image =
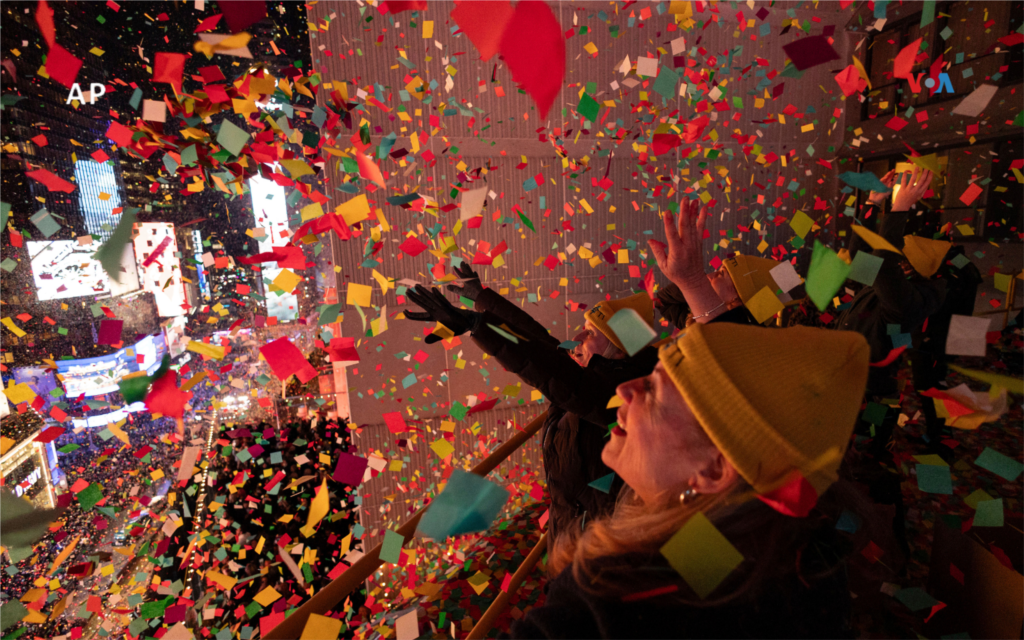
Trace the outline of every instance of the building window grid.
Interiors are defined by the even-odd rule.
[[[894,113],[902,101],[904,107],[927,107],[962,98],[973,90],[972,83],[960,83],[957,71],[961,72],[983,60],[1002,55],[1007,70],[999,79],[987,81],[1001,86],[1021,81],[1022,73],[1018,59],[1021,44],[1011,48],[1004,48],[998,52],[994,51],[957,62],[943,59],[945,63],[951,63],[946,71],[954,88],[954,93],[933,93],[923,85],[929,69],[930,61],[915,64],[913,68],[915,75],[923,71],[921,93],[914,97],[907,79],[891,78],[883,85],[872,79],[874,100],[865,100],[861,106],[861,121],[889,113]],[[890,71],[892,63],[891,59],[881,60],[874,54],[876,43],[887,36],[896,38],[896,53],[922,36],[927,50],[933,58],[946,48],[946,41],[941,34],[946,27],[952,28],[948,15],[952,15],[954,6],[965,4],[961,2],[947,2],[935,5],[935,20],[925,28],[926,37],[918,33],[921,16],[921,11],[901,19],[884,31],[872,35],[869,39],[867,50],[866,70],[869,78],[884,77],[877,73],[882,68]],[[1020,3],[1007,3],[1011,12],[1006,33],[1012,33],[1021,25],[1022,15]],[[877,106],[883,101],[889,103],[883,111]]]

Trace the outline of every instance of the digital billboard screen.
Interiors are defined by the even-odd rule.
[[[283,187],[258,175],[249,179],[250,191],[257,228],[263,228],[266,234],[258,241],[259,251],[264,252],[272,251],[275,240],[281,242],[282,232],[288,230],[288,214],[285,193]],[[282,323],[298,320],[298,297],[293,293],[285,293],[281,291],[270,292],[268,286],[266,300],[266,310],[268,316],[277,318]],[[284,270],[274,264],[265,264],[262,268],[262,276],[265,282],[272,282]]]
[[[37,296],[40,301],[87,296],[110,294],[108,279],[100,263],[92,258],[97,248],[91,245],[81,245],[75,240],[57,240],[55,241],[27,241],[25,245],[29,253],[32,273],[37,290]]]
[[[15,383],[26,383],[39,396],[43,398],[44,404],[41,413],[48,414],[54,402],[58,400],[59,396],[54,396],[50,393],[58,388],[55,372],[49,368],[39,366],[37,367],[22,367],[14,369],[14,375]]]
[[[163,356],[167,351],[165,339],[162,335],[148,336],[131,347],[126,347],[108,355],[92,358],[72,360],[56,360],[58,372],[62,377],[65,393],[69,398],[88,397],[119,391],[118,382],[127,374],[144,370],[150,376],[159,368]]]
[[[183,306],[187,300],[183,283],[174,225],[169,223],[136,223],[134,228],[137,234],[133,241],[134,251],[142,288],[154,295],[159,316],[164,318],[185,315]]]
[[[103,428],[112,423],[116,423],[126,419],[129,414],[147,410],[144,402],[136,402],[116,410],[102,414],[90,415],[78,418],[71,418],[71,422],[74,429],[83,428]]]

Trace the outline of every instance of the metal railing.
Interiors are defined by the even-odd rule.
[[[383,543],[378,543],[374,548],[367,552],[339,577],[323,588],[283,621],[263,636],[263,640],[293,640],[300,637],[307,621],[312,614],[324,615],[335,608],[384,563],[380,556]],[[540,430],[547,414],[544,412],[532,420],[524,430],[515,434],[472,469],[472,473],[485,477],[514,452],[527,442]],[[413,536],[421,518],[430,505],[421,508],[396,531],[403,537],[403,547]],[[513,582],[518,576],[520,584],[533,565],[524,569],[531,559],[535,565],[543,553],[545,539],[543,536],[513,578]],[[491,611],[489,610],[474,629],[474,633]],[[490,619],[492,624],[500,612],[500,608]],[[509,592],[514,592],[513,584],[509,584]],[[505,597],[501,606],[503,608],[508,595],[503,593]],[[486,634],[489,627],[481,632]]]

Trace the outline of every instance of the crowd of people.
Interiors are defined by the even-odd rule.
[[[139,526],[140,522],[155,522],[167,505],[161,498],[166,494],[174,463],[180,457],[181,447],[167,439],[177,428],[171,419],[151,420],[147,414],[132,414],[124,428],[131,442],[131,447],[113,435],[105,441],[94,429],[71,430],[57,437],[58,463],[69,489],[58,496],[58,507],[62,507],[60,518],[35,545],[31,556],[13,564],[8,553],[0,555],[0,563],[5,574],[5,590],[9,596],[17,597],[30,591],[41,577],[55,576],[62,579],[62,587],[49,594],[48,603],[71,595],[63,614],[42,624],[31,624],[32,633],[46,638],[61,635],[83,625],[92,612],[79,612],[78,607],[90,596],[105,590],[115,577],[99,573],[100,566],[113,562],[118,573],[123,569],[127,557],[112,552],[115,546],[138,545],[153,532],[149,526]],[[83,485],[99,485],[102,501],[88,510],[71,503]],[[68,569],[79,568],[96,559],[86,574],[68,578]],[[55,560],[73,543],[75,550],[56,567]],[[156,472],[164,477],[155,481],[150,474]]]
[[[736,254],[707,276],[701,242],[709,210],[695,200],[664,216],[666,242],[650,241],[660,271],[673,283],[653,302],[647,293],[601,302],[586,312],[586,323],[569,351],[525,312],[483,285],[469,266],[457,269],[458,281],[447,288],[474,302],[473,310],[456,308],[439,290],[418,286],[407,297],[421,309],[405,312],[409,320],[439,322],[456,335],[469,334],[477,345],[525,382],[541,390],[550,403],[541,438],[550,497],[551,581],[546,603],[512,626],[511,637],[848,637],[851,633],[847,559],[867,540],[887,542],[909,555],[899,471],[890,445],[899,413],[882,402],[897,392],[896,377],[906,354],[912,357],[916,392],[940,391],[946,377],[946,338],[953,314],[972,315],[980,277],[976,266],[956,259],[964,250],[938,236],[904,235],[912,209],[929,191],[933,174],[918,167],[901,175],[890,172],[880,182],[899,188],[885,212],[886,193],[870,193],[865,218],[879,221],[874,233],[858,233],[835,257],[849,264],[865,251],[878,263],[877,276],[845,299],[830,326],[760,327],[748,303],[764,288],[779,289],[769,273],[779,262]],[[922,440],[928,451],[949,460],[946,423],[926,397]],[[653,344],[656,308],[677,327],[673,336]],[[597,491],[590,483],[614,471],[617,480],[608,492]],[[712,554],[714,569],[694,569],[703,554]],[[885,504],[894,512],[891,522],[877,522]],[[806,311],[771,324],[796,324]],[[840,532],[840,517],[859,524]],[[652,338],[635,340],[645,324]]]
[[[294,606],[331,581],[331,570],[342,571],[347,565],[342,558],[342,540],[350,534],[358,521],[349,485],[334,479],[334,468],[321,459],[322,454],[337,462],[339,455],[354,452],[345,422],[317,418],[284,424],[279,428],[269,423],[220,423],[210,455],[204,502],[196,507],[199,492],[189,498],[191,515],[162,550],[171,561],[157,571],[162,581],[182,580],[191,588],[193,601],[205,601],[196,623],[215,632],[225,627],[259,626],[259,618]],[[302,531],[309,522],[311,504],[323,486],[327,488],[329,506],[315,530]],[[189,544],[194,532],[206,531],[234,551],[227,557],[208,545],[197,549]],[[281,596],[266,609],[250,609],[256,596],[271,587]],[[238,581],[228,588],[204,574],[216,570]],[[353,550],[361,543],[355,535],[346,546]],[[359,602],[359,594],[352,594],[353,602]]]

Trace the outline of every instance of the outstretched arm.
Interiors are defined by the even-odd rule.
[[[606,410],[607,403],[615,393],[615,386],[603,377],[577,364],[565,349],[536,340],[521,340],[513,341],[495,331],[493,327],[500,327],[500,319],[489,311],[482,315],[481,321],[471,334],[474,341],[480,348],[497,359],[504,368],[538,390],[555,405],[567,411],[575,413],[584,419],[603,426],[614,420],[614,412]]]

